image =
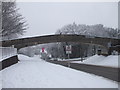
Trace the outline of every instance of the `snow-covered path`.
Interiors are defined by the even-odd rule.
[[[19,55],[19,59],[21,60],[19,63],[12,66],[3,70],[2,73],[3,77],[3,81],[2,84],[3,88],[117,88],[118,86],[117,82],[112,81],[95,75],[86,73],[81,71],[79,71],[65,67],[62,66],[49,63],[42,60],[37,57],[31,58],[21,55]]]

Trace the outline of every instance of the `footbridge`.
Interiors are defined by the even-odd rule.
[[[69,34],[65,35],[67,34],[56,34],[52,35],[48,35],[42,36],[33,37],[23,38],[19,39],[11,40],[2,41],[2,46],[4,47],[8,47],[14,45],[15,48],[19,49],[25,47],[31,46],[39,44],[51,43],[60,42],[76,42],[90,44],[96,44],[104,47],[108,49],[112,48],[118,50],[120,52],[119,48],[118,48],[120,45],[120,39],[113,38],[97,37],[82,35],[77,35],[73,34],[67,35]]]

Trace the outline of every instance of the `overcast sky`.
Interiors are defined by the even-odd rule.
[[[116,2],[84,2],[86,3],[80,2],[74,2],[76,3],[70,2],[34,2],[17,2],[17,7],[19,7],[20,8],[19,13],[20,13],[24,16],[27,21],[28,25],[29,28],[24,36],[24,37],[29,36],[39,36],[44,35],[53,34],[57,31],[56,30],[67,24],[71,24],[74,22],[77,24],[85,24],[89,25],[98,24],[102,24],[107,27],[111,27],[116,28],[118,27],[118,3]]]

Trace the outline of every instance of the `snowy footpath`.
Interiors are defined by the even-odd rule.
[[[46,62],[42,60],[37,56],[36,56],[32,58],[22,55],[18,55],[20,62],[3,70],[2,71],[2,87],[5,88],[118,88],[118,83],[114,81],[107,79],[103,77],[98,76],[91,74],[80,71],[79,71],[69,68],[63,66],[50,63]]]

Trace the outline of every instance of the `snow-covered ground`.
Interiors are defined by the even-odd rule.
[[[83,61],[84,62],[78,61],[74,61],[71,63],[81,63],[95,65],[105,66],[112,67],[118,67],[118,57],[120,57],[120,56],[116,55],[111,55],[106,57],[101,55],[95,55],[93,56],[88,58]]]
[[[114,81],[110,80],[107,79],[102,77],[76,70],[59,65],[49,63],[42,60],[37,56],[32,58],[22,55],[18,55],[20,62],[3,70],[2,69],[3,80],[2,84],[3,88],[118,88],[118,83]]]

